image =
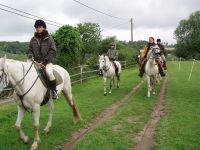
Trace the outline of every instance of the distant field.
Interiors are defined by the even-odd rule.
[[[25,61],[27,58],[28,57],[24,54],[15,54],[7,53],[0,51],[0,57],[4,57],[5,53],[7,57],[7,58],[17,60]]]

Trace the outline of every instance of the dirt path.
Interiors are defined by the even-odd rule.
[[[61,146],[62,148],[62,150],[71,150],[75,144],[77,144],[80,140],[84,138],[84,136],[94,129],[95,128],[113,116],[117,109],[123,105],[128,99],[131,96],[135,93],[144,82],[144,80],[143,80],[127,94],[122,98],[118,101],[114,103],[108,108],[98,116],[89,124],[87,128],[80,129],[79,132],[75,132],[72,136],[71,139],[67,140],[69,141],[67,142]]]
[[[163,100],[166,95],[167,89],[167,78],[165,78],[164,83],[163,83],[161,91],[159,95],[155,106],[151,114],[150,119],[146,125],[145,126],[142,132],[141,132],[136,136],[135,141],[136,141],[135,150],[151,150],[154,143],[154,139],[153,139],[155,128],[158,122],[163,115],[164,115],[163,110]]]

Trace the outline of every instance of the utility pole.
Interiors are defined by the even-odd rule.
[[[133,43],[133,19],[131,17],[130,21],[131,23],[131,43]]]

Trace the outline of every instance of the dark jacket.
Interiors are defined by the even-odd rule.
[[[165,49],[163,45],[161,44],[157,44],[160,49],[161,53],[162,54],[166,55]]]
[[[107,53],[108,56],[111,61],[119,59],[118,58],[118,51],[115,49],[109,49]]]
[[[27,54],[29,58],[33,57],[35,61],[40,62],[38,63],[43,63],[45,65],[49,63],[53,63],[55,60],[56,54],[56,50],[55,43],[53,39],[48,33],[48,31],[44,30],[42,34],[35,33],[34,35],[35,36],[31,38],[28,51]]]

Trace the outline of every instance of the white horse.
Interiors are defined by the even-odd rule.
[[[112,82],[114,82],[114,77],[116,76],[115,69],[113,62],[109,60],[108,56],[101,55],[101,57],[99,54],[99,70],[102,70],[103,74],[104,86],[104,96],[108,95],[107,94],[106,87],[106,82],[107,78],[110,78],[110,90],[109,92],[111,95],[112,91]],[[117,61],[115,61],[118,68],[117,84],[117,88],[119,88],[120,75],[121,71],[121,64]]]
[[[34,126],[35,132],[34,141],[30,149],[33,150],[37,149],[40,140],[38,131],[39,129],[40,107],[47,90],[40,79],[36,70],[33,63],[29,62],[24,62],[7,59],[5,57],[0,59],[0,93],[2,92],[3,88],[7,86],[9,82],[15,90],[14,98],[17,100],[18,106],[18,113],[16,122],[15,126],[20,138],[24,143],[28,143],[29,141],[28,137],[24,133],[21,128],[21,123],[23,119],[25,111],[30,108],[33,112],[34,118]],[[79,111],[76,105],[75,101],[72,96],[71,85],[70,77],[67,71],[63,68],[57,65],[54,65],[54,72],[56,77],[58,94],[62,91],[67,101],[71,107],[73,111],[74,121],[76,122],[80,120],[81,118]],[[48,121],[46,126],[43,132],[48,133],[50,128],[52,125],[52,118],[54,105],[53,104],[53,100],[50,98],[49,102],[48,100],[49,116]],[[19,97],[19,95],[23,95],[22,101]]]
[[[155,60],[155,51],[159,49],[158,48],[157,46],[153,47],[149,50],[149,51],[147,55],[147,62],[145,66],[145,72],[147,76],[148,89],[147,96],[148,97],[150,97],[150,92],[152,91],[154,95],[155,93],[155,88],[156,82],[159,82],[158,77],[159,79],[159,69],[157,64]]]

